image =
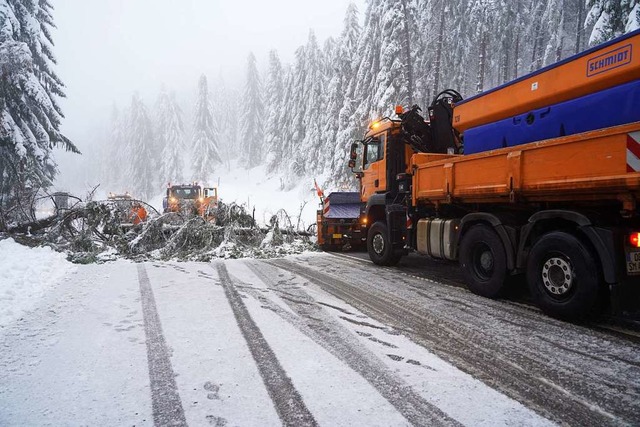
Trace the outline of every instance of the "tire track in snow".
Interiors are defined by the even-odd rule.
[[[510,359],[483,339],[483,335],[476,331],[456,328],[449,324],[444,317],[435,316],[421,309],[410,302],[376,288],[366,289],[339,279],[330,274],[325,274],[292,261],[283,259],[265,261],[268,263],[294,273],[316,284],[325,290],[385,324],[408,328],[412,331],[410,335],[420,343],[487,384],[499,390],[544,416],[561,423],[572,425],[608,425],[625,424],[635,418],[634,410],[618,405],[613,413],[601,408],[597,399],[586,399],[571,391],[559,387],[553,382],[540,376],[541,372],[530,372],[531,368],[523,358]]]
[[[289,304],[289,308],[298,314],[303,321],[294,318],[287,312],[273,310],[360,375],[412,425],[419,426],[460,426],[460,423],[446,414],[436,406],[424,399],[382,364],[377,362],[377,357],[361,346],[357,340],[339,324],[331,319],[319,306],[324,304],[312,300],[304,291],[298,290],[297,299],[309,299],[301,304],[297,302]],[[245,263],[255,275],[271,289],[277,289],[278,280],[265,273],[264,269],[252,263]],[[269,304],[268,300],[261,299],[262,304]],[[293,270],[278,266],[296,274]],[[277,265],[275,261],[267,264]],[[341,311],[339,307],[332,307]]]
[[[395,286],[372,286],[380,291],[399,297],[415,307],[415,311],[440,319],[439,323],[464,334],[468,341],[480,343],[482,347],[491,349],[502,358],[513,361],[526,368],[529,374],[534,375],[547,387],[550,380],[555,385],[554,390],[574,398],[608,418],[617,418],[629,420],[631,425],[640,420],[640,394],[638,344],[630,335],[602,330],[591,324],[575,324],[556,320],[544,315],[537,309],[511,301],[495,301],[474,296],[467,291],[446,286],[433,286],[425,279],[415,277],[420,281],[403,283],[396,291]],[[403,272],[394,268],[378,267],[368,262],[371,267],[366,270],[381,276],[381,284],[390,282]],[[364,271],[335,255],[341,274],[350,271]],[[367,291],[370,287],[352,275],[355,280],[348,281],[359,288]],[[319,267],[321,262],[312,261],[309,266]],[[327,273],[341,278],[342,276],[323,268]],[[417,298],[410,297],[415,291]]]
[[[172,367],[167,346],[164,337],[161,324],[157,310],[154,296],[144,264],[138,264],[137,268],[143,314],[144,325],[152,400],[152,409],[155,426],[187,426],[185,415],[175,379],[175,374]]]
[[[232,283],[229,275],[223,263],[217,263],[217,271],[222,285],[239,327],[245,339],[258,368],[268,392],[272,399],[279,417],[285,426],[317,426],[317,423],[296,389],[277,359],[274,353],[250,315],[242,299]]]

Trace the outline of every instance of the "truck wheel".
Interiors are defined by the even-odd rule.
[[[502,294],[507,274],[505,249],[502,242],[498,235],[488,226],[483,224],[476,224],[463,236],[460,246],[460,262],[466,282],[470,290],[475,294],[490,298],[496,298]]]
[[[532,295],[538,306],[546,313],[552,316],[570,319],[580,318],[592,313],[598,298],[600,283],[600,275],[595,258],[584,244],[574,236],[563,232],[552,232],[542,237],[533,247],[529,255],[527,266],[527,281]]]
[[[393,248],[389,240],[389,236],[386,224],[381,221],[377,221],[371,227],[367,235],[367,249],[371,260],[378,265],[389,266],[396,265],[399,261],[402,255],[395,253]]]

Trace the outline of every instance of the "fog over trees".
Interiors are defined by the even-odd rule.
[[[348,185],[350,178],[345,165],[349,143],[362,136],[370,120],[392,114],[394,104],[428,106],[436,93],[451,87],[467,98],[640,27],[640,0],[370,0],[364,12],[351,5],[346,9],[342,32],[322,41],[310,30],[306,44],[299,46],[291,63],[282,63],[276,50],[271,51],[265,64],[258,63],[253,53],[248,53],[242,87],[228,86],[220,76],[204,76],[193,82],[193,92],[174,94],[170,84],[158,91],[157,99],[143,99],[135,93],[127,105],[115,105],[111,117],[105,117],[100,145],[77,161],[101,166],[94,169],[105,188],[127,188],[144,198],[159,194],[165,182],[196,179],[204,182],[214,179],[217,170],[238,164],[245,169],[263,165],[268,173],[282,176],[282,189],[292,188],[302,179],[317,176],[323,185]],[[54,25],[53,7],[48,0],[0,0],[0,174],[2,178],[2,202],[6,209],[26,190],[50,186],[56,176],[56,164],[51,154],[54,146],[77,152],[73,143],[59,132],[63,114],[57,100],[64,96],[63,83],[55,73],[54,45],[50,30]],[[192,100],[178,105],[176,99]]]
[[[408,106],[416,103],[425,108],[442,89],[454,88],[467,97],[504,83],[570,56],[589,47],[638,28],[640,20],[640,1],[585,0],[456,0],[371,0],[362,18],[354,4],[347,8],[342,33],[320,42],[311,30],[307,43],[296,50],[293,64],[282,64],[277,51],[270,51],[267,64],[257,65],[253,53],[247,59],[245,87],[217,91],[213,96],[215,131],[202,131],[202,119],[195,120],[193,129],[183,134],[185,139],[189,133],[194,135],[193,149],[202,154],[209,148],[211,154],[194,156],[192,176],[205,181],[223,163],[229,167],[231,158],[237,158],[241,167],[250,168],[264,164],[269,173],[282,175],[284,189],[292,187],[305,177],[321,176],[325,185],[347,185],[350,180],[345,161],[349,144],[362,135],[371,120],[391,114],[396,104]],[[229,105],[234,105],[235,114],[229,114]],[[200,85],[198,100],[204,96]],[[197,117],[201,117],[202,109],[197,107]],[[162,158],[180,156],[177,152]],[[212,87],[225,86],[214,81]],[[258,69],[266,70],[260,76]]]

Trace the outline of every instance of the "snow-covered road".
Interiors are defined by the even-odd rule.
[[[39,301],[34,310],[0,329],[0,425],[214,425],[218,426],[319,425],[462,425],[477,426],[570,424],[575,425],[637,424],[640,420],[640,345],[633,341],[550,319],[525,307],[479,298],[460,288],[428,282],[346,258],[325,254],[307,254],[274,261],[235,260],[210,263],[133,263],[122,261],[100,265],[79,266]]]

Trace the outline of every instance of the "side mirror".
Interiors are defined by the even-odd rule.
[[[350,165],[351,163],[351,159],[354,163],[354,166],[349,165],[351,166],[349,167],[354,167],[355,165],[355,160],[357,159],[357,155],[358,143],[353,143],[351,144],[350,153]]]

